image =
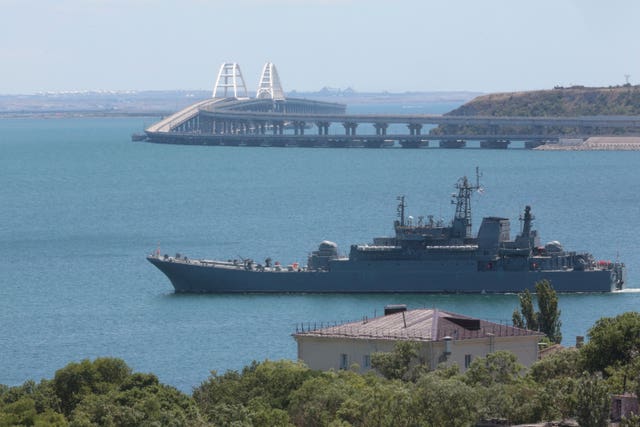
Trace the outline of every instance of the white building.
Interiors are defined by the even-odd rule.
[[[412,341],[420,343],[420,357],[431,369],[435,369],[440,363],[457,364],[463,373],[474,359],[499,350],[511,351],[517,356],[519,363],[527,367],[531,366],[538,358],[538,343],[544,334],[436,309],[416,309],[407,311],[405,306],[387,306],[384,316],[328,327],[299,329],[294,335],[298,348],[298,359],[306,363],[311,369],[322,370],[334,370],[350,368],[354,364],[359,365],[361,373],[371,369],[371,354],[377,352],[391,352],[398,341]]]

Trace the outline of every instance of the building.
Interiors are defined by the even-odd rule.
[[[435,369],[440,363],[457,364],[462,372],[468,368],[473,360],[499,350],[511,351],[517,356],[519,363],[527,367],[532,365],[538,358],[538,342],[545,334],[487,321],[437,309],[422,309],[406,310],[406,306],[385,306],[385,315],[370,319],[330,326],[300,327],[294,335],[298,349],[298,359],[304,361],[311,369],[324,370],[348,369],[357,363],[362,373],[371,369],[371,354],[378,352],[391,352],[398,341],[412,341],[420,343],[420,357],[431,369]]]
[[[628,417],[635,414],[637,415],[640,411],[637,395],[630,393],[626,393],[621,395],[612,395],[611,400],[611,406],[610,417],[613,422],[620,422],[624,418]]]

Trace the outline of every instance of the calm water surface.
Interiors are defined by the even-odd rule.
[[[134,370],[157,373],[161,380],[188,392],[206,378],[210,370],[239,369],[253,360],[296,358],[296,344],[291,336],[297,322],[351,320],[380,313],[386,303],[405,303],[412,307],[436,307],[497,321],[508,321],[517,303],[516,295],[174,295],[169,281],[143,258],[159,245],[163,253],[181,252],[191,257],[249,258],[303,262],[322,239],[334,240],[345,254],[351,243],[367,243],[373,236],[391,234],[397,194],[406,194],[410,216],[433,214],[449,221],[454,211],[449,199],[458,176],[472,175],[476,166],[482,168],[485,193],[474,198],[475,227],[484,215],[510,216],[514,233],[519,228],[517,219],[526,204],[531,204],[542,241],[559,240],[568,248],[592,251],[598,259],[620,259],[628,265],[629,286],[640,287],[640,260],[638,253],[640,206],[636,186],[640,180],[640,152],[539,152],[520,150],[402,150],[188,147],[130,142],[130,135],[154,119],[0,119],[0,383],[14,385],[33,379],[50,378],[70,361],[106,356],[122,357]],[[577,335],[584,335],[597,318],[638,309],[640,294],[633,290],[614,294],[560,295],[565,344],[571,344]],[[443,105],[425,107],[413,112],[438,112],[450,109]]]

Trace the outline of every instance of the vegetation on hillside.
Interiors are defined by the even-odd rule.
[[[231,371],[221,374],[214,372],[189,395],[161,383],[154,374],[134,373],[122,360],[110,358],[74,362],[57,371],[52,380],[28,381],[17,387],[0,386],[0,426],[343,426],[472,426],[481,420],[501,420],[505,423],[528,423],[573,417],[583,426],[605,426],[608,418],[611,392],[640,391],[640,357],[640,315],[636,312],[599,320],[589,331],[590,342],[580,349],[565,349],[537,362],[528,371],[522,368],[512,353],[498,351],[474,360],[463,375],[456,366],[444,367],[431,372],[415,367],[420,364],[411,345],[403,344],[385,357],[371,357],[384,375],[372,373],[362,375],[350,370],[325,372],[313,371],[300,363],[289,361],[266,361],[245,367],[241,372]],[[637,417],[624,425],[637,425]]]
[[[607,88],[590,88],[582,86],[547,90],[491,94],[480,96],[446,114],[456,116],[488,116],[492,117],[509,116],[544,117],[563,117],[613,115],[640,115],[640,86],[627,85]],[[431,133],[437,135],[450,134],[491,135],[494,130],[484,126],[469,126],[447,125],[434,128]],[[505,133],[519,134],[524,133],[541,133],[538,129],[519,127],[501,129]],[[563,133],[569,135],[579,133],[579,129],[569,128],[555,128],[546,130],[552,133]],[[618,129],[618,134],[624,134],[624,129]],[[594,129],[590,131],[597,134],[598,130]]]
[[[606,115],[640,115],[640,86],[618,86],[620,87],[599,88],[576,87],[534,91],[489,94],[480,96],[450,112],[446,115],[479,116],[581,116]]]

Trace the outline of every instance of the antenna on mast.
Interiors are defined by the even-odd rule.
[[[482,173],[480,171],[478,166],[476,166],[476,189],[480,189],[481,188],[480,183],[480,178],[482,177]]]
[[[625,74],[624,77],[625,77],[625,81],[626,81],[625,85],[630,85],[629,80],[629,79],[631,75],[629,74]]]
[[[400,226],[404,226],[405,224],[405,207],[406,209],[405,196],[403,195],[397,197],[397,199],[399,203],[397,207],[397,213],[400,220]]]

